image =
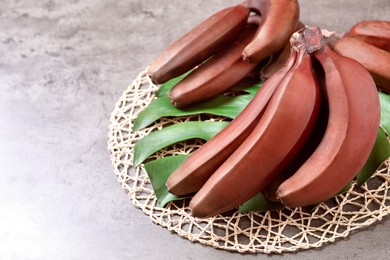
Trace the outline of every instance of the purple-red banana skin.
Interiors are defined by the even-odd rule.
[[[260,77],[262,80],[266,80],[282,67],[284,66],[288,59],[291,51],[291,47],[289,43],[288,42],[282,49],[270,56],[269,60],[268,61],[261,70],[260,73]],[[294,32],[298,31],[304,28],[306,26],[301,22],[299,21],[295,29],[294,28]]]
[[[337,53],[343,56],[351,58],[357,61],[363,65],[371,74],[374,79],[375,83],[383,90],[388,93],[390,93],[390,52],[385,51],[379,48],[369,44],[350,37],[343,37],[336,42],[333,48]]]
[[[243,5],[237,5],[223,9],[217,12],[205,20],[193,29],[165,48],[162,52],[152,63],[149,67],[147,73],[155,84],[161,84],[188,71],[201,63],[210,57],[234,39],[246,23],[250,12],[248,8]]]
[[[318,146],[321,141],[323,137],[325,132],[328,119],[328,111],[327,102],[321,102],[321,106],[317,122],[315,125],[313,130],[307,141],[304,145],[301,150],[297,155],[285,168],[281,173],[274,178],[271,182],[262,192],[268,201],[276,202],[280,202],[278,198],[276,193],[280,185],[294,174],[304,163],[312,154]],[[325,81],[324,74],[322,69],[318,63],[313,63],[313,69],[321,90],[325,89],[324,85]],[[320,93],[321,97],[326,93]],[[318,44],[321,46],[321,43]]]
[[[296,52],[294,52],[284,67],[265,82],[259,91],[252,100],[234,120],[226,127],[197,150],[172,173],[168,179],[166,184],[170,193],[180,196],[196,192],[200,189],[216,169],[233,153],[252,131],[259,121],[276,88],[287,72],[291,69],[295,62],[296,58]]]
[[[181,81],[172,88],[169,95],[172,102],[176,107],[180,108],[192,105],[206,100],[221,94],[234,85],[250,73],[256,68],[257,64],[249,63],[243,60],[241,56],[242,51],[245,47],[253,38],[258,27],[252,24],[247,24],[243,30],[232,43],[195,69]]]
[[[367,20],[358,23],[353,26],[346,35],[350,37],[353,37],[384,50],[390,52],[390,21],[374,20]]]
[[[326,105],[321,102],[321,107],[318,119],[316,124],[311,134],[299,153],[297,155],[285,168],[282,172],[275,177],[271,182],[262,192],[268,201],[276,202],[280,202],[276,194],[277,190],[281,184],[293,175],[303,164],[312,154],[319,144],[324,134],[325,129],[327,121],[327,110]]]
[[[237,149],[217,170],[191,200],[189,207],[194,215],[201,218],[207,218],[236,208],[262,190],[296,155],[306,141],[315,123],[319,109],[319,90],[312,72],[311,63],[311,57],[305,53],[280,84],[274,94],[261,120],[249,136]]]
[[[316,204],[324,201],[334,196],[352,180],[367,160],[375,141],[379,125],[380,111],[379,100],[373,79],[365,68],[355,61],[337,54],[325,46],[325,51],[318,51],[313,54],[324,67],[327,82],[325,87],[328,94],[329,112],[328,125],[323,139],[313,154],[293,176],[281,184],[277,192],[279,198],[285,206],[298,207]]]
[[[248,0],[247,5],[249,9],[260,14],[262,20],[254,40],[243,50],[243,58],[252,63],[257,63],[283,48],[288,42],[295,29],[299,19],[299,4],[297,0]]]

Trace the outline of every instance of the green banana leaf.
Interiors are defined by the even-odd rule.
[[[146,171],[150,179],[157,199],[160,206],[163,207],[169,202],[174,201],[185,199],[185,197],[178,197],[168,192],[167,188],[165,184],[167,180],[171,173],[188,158],[189,154],[179,155],[166,157],[149,162],[144,165]]]
[[[143,162],[148,157],[161,149],[178,142],[195,138],[199,138],[207,141],[208,140],[228,125],[229,122],[221,121],[223,122],[213,122],[193,121],[189,121],[169,126],[157,131],[152,132],[148,135],[144,137],[137,142],[134,147],[134,154],[133,165],[137,166]]]
[[[390,136],[390,95],[382,92],[379,92],[379,96],[381,109],[381,114],[380,125],[385,131],[387,136]]]
[[[231,119],[235,118],[252,99],[259,89],[260,88],[260,84],[244,89],[247,94],[243,94],[235,96],[228,96],[220,95],[208,101],[183,109],[179,109],[174,107],[167,96],[163,95],[153,100],[137,117],[134,123],[133,131],[141,130],[154,122],[160,118],[165,117],[172,117],[193,115],[200,114],[209,114],[226,117]]]
[[[384,161],[390,157],[390,144],[385,133],[382,128],[379,128],[377,138],[375,144],[371,153],[368,160],[364,166],[360,171],[356,177],[358,185],[361,185],[367,181],[375,172],[382,164]]]
[[[246,213],[244,212],[257,211],[262,212],[266,211],[275,210],[279,210],[283,208],[284,207],[281,203],[271,202],[267,200],[266,199],[262,193],[258,193],[246,202],[239,207],[239,212]]]

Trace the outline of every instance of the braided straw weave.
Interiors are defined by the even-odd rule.
[[[390,213],[390,168],[388,160],[367,183],[359,188],[354,182],[349,191],[326,202],[309,209],[295,208],[287,208],[277,211],[240,213],[236,212],[229,215],[220,215],[207,219],[199,219],[192,216],[188,208],[188,201],[177,203],[170,203],[164,208],[159,206],[148,177],[142,165],[136,168],[132,167],[133,149],[135,142],[152,131],[161,128],[165,125],[186,120],[187,118],[161,119],[152,126],[136,132],[132,133],[131,129],[137,114],[151,102],[158,87],[152,83],[143,70],[122,95],[112,113],[110,121],[108,146],[113,167],[120,183],[129,196],[134,205],[142,210],[153,222],[166,228],[189,240],[199,242],[217,248],[244,253],[280,253],[318,247],[349,235],[354,230],[366,227],[380,220]],[[173,154],[188,153],[200,146],[202,141],[177,144],[154,155],[154,159]]]

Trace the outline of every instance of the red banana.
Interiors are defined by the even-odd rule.
[[[250,12],[248,8],[243,5],[236,5],[224,9],[214,14],[190,31],[168,46],[152,63],[149,67],[147,73],[151,78],[154,83],[159,84],[163,83],[190,70],[204,61],[213,55],[238,35],[246,23]]]
[[[371,74],[375,82],[380,88],[390,94],[390,53],[367,43],[350,37],[343,37],[335,43],[333,49],[339,54],[343,56],[351,58],[357,61],[363,65]]]
[[[252,63],[257,63],[283,48],[288,42],[295,29],[299,19],[299,5],[297,0],[248,0],[247,3],[248,8],[261,15],[261,23],[255,37],[252,42],[247,45],[243,52],[243,58]]]
[[[386,51],[390,52],[390,21],[372,20],[368,20],[357,23],[353,26],[346,35],[350,37],[353,37],[375,46]]]

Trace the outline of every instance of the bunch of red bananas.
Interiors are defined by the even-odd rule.
[[[236,208],[259,192],[263,192],[269,200],[276,200],[290,207],[312,205],[326,200],[337,194],[353,179],[368,159],[376,139],[380,115],[379,99],[375,82],[383,89],[389,89],[390,61],[388,50],[389,38],[384,39],[364,32],[373,32],[366,26],[355,27],[334,45],[335,52],[326,44],[319,28],[305,26],[299,22],[299,6],[297,0],[249,0],[244,3],[221,10],[210,17],[166,48],[149,68],[148,73],[154,82],[160,84],[191,70],[189,74],[170,91],[170,98],[175,106],[182,107],[197,103],[222,93],[250,74],[261,75],[265,82],[253,99],[237,117],[225,128],[192,154],[169,178],[166,184],[170,192],[178,196],[193,195],[190,204],[191,212],[198,217],[210,217]],[[377,26],[386,31],[383,35],[388,35],[388,22],[383,22],[386,26]]]

